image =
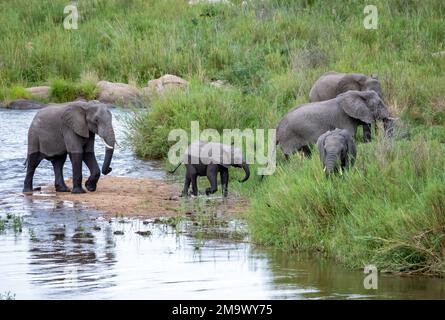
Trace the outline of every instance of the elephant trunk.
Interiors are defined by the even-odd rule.
[[[338,161],[337,155],[333,153],[329,153],[326,157],[326,158],[324,162],[324,171],[328,174],[335,172],[337,168],[337,159]]]
[[[106,148],[105,156],[104,161],[102,167],[102,174],[106,175],[110,173],[112,169],[110,167],[114,151],[115,143],[116,145],[115,135],[113,130],[112,128],[108,130],[103,134],[99,134],[100,136],[104,141]]]
[[[242,183],[248,180],[250,176],[250,172],[249,165],[245,163],[244,163],[240,166],[244,169],[245,173],[245,176],[242,180],[238,181]]]

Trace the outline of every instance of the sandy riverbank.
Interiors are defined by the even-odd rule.
[[[176,214],[179,205],[178,192],[175,185],[156,179],[139,179],[124,177],[117,177],[107,176],[100,179],[96,192],[88,192],[84,194],[56,193],[53,186],[43,187],[41,192],[34,192],[33,197],[46,197],[49,199],[70,201],[82,203],[89,207],[113,216],[139,216],[150,217],[171,216]],[[73,182],[67,181],[67,185],[71,187]]]
[[[247,200],[229,192],[229,197],[224,201],[219,194],[211,197],[201,196],[199,200],[195,198],[184,199],[179,197],[180,193],[180,185],[167,182],[163,180],[145,178],[141,179],[125,177],[119,177],[107,176],[101,177],[96,191],[84,194],[56,193],[53,186],[43,187],[41,191],[33,193],[32,197],[53,200],[71,201],[84,204],[87,207],[100,211],[109,216],[119,216],[151,218],[172,216],[183,213],[193,214],[199,212],[213,212],[219,215],[234,215],[241,214],[245,209],[247,205]],[[66,181],[68,186],[72,187],[72,181]],[[200,204],[205,204],[205,210]],[[204,202],[200,201],[202,198]]]

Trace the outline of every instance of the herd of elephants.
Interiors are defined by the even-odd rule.
[[[354,164],[356,149],[354,141],[358,126],[363,126],[363,137],[366,143],[371,140],[371,124],[378,120],[383,121],[386,132],[394,121],[384,103],[380,83],[377,77],[354,73],[327,72],[316,81],[310,92],[310,103],[293,108],[285,115],[277,125],[276,144],[280,146],[286,157],[299,150],[309,157],[311,151],[310,146],[314,144],[318,147],[325,174],[340,172]],[[85,193],[82,183],[82,164],[86,164],[91,174],[85,183],[85,188],[91,192],[95,191],[101,174],[106,175],[112,171],[110,166],[116,141],[112,123],[112,115],[107,106],[99,101],[94,100],[89,102],[77,101],[67,105],[46,107],[36,114],[29,128],[28,135],[27,170],[23,193],[33,193],[33,177],[36,169],[43,159],[49,160],[53,165],[55,176],[55,188],[57,192]],[[217,192],[217,176],[220,172],[223,195],[227,197],[227,190],[229,177],[228,166],[244,168],[245,176],[241,182],[246,181],[250,175],[249,166],[236,148],[218,143],[222,155],[229,153],[232,157],[226,158],[199,159],[199,161],[190,161],[193,142],[183,157],[183,162],[186,166],[186,176],[182,195],[186,196],[191,183],[193,195],[198,195],[197,176],[207,176],[211,186],[205,190],[207,195]],[[96,133],[101,138],[106,148],[104,162],[100,169],[95,156],[94,145]],[[63,168],[68,155],[72,164],[73,184],[72,190],[64,183]],[[208,143],[199,141],[196,149],[208,147]]]

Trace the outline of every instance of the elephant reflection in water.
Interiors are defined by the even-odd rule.
[[[110,267],[116,263],[114,238],[111,228],[107,223],[104,231],[93,231],[95,224],[94,213],[88,212],[78,203],[73,204],[62,201],[43,201],[27,199],[28,207],[30,215],[26,217],[26,223],[29,227],[31,239],[29,243],[31,274],[36,276],[32,281],[47,285],[56,285],[62,281],[79,283],[84,291],[88,287],[94,288],[114,285],[112,280],[115,275],[109,273]],[[104,270],[109,271],[104,274]]]

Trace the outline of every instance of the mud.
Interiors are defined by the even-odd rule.
[[[41,199],[69,201],[83,204],[87,207],[102,212],[106,215],[111,216],[146,217],[159,217],[172,216],[178,214],[179,203],[179,199],[176,195],[178,192],[176,186],[168,183],[162,180],[145,178],[140,179],[125,177],[116,177],[109,176],[100,178],[96,191],[83,194],[60,193],[56,192],[53,186],[42,187],[41,191],[32,193],[31,197]],[[68,186],[72,185],[72,181],[68,180],[66,182]]]

